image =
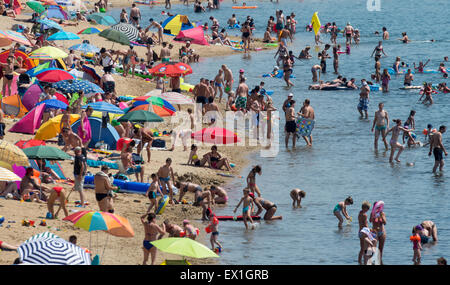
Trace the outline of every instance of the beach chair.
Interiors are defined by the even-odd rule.
[[[191,265],[187,260],[183,259],[181,260],[166,260],[162,263],[159,265]]]

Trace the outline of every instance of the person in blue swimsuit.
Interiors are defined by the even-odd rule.
[[[143,248],[144,254],[143,265],[146,265],[148,260],[149,254],[151,254],[151,265],[155,265],[156,255],[156,248],[150,242],[160,239],[164,236],[165,232],[165,226],[163,223],[161,227],[156,224],[156,215],[153,213],[151,213],[141,216],[141,221],[144,227],[145,237],[143,243]],[[147,216],[147,221],[144,220]],[[157,238],[158,233],[159,237]]]
[[[341,215],[341,211],[342,213],[346,219],[351,221],[351,217],[348,214],[346,208],[347,205],[351,205],[353,204],[353,200],[350,196],[345,199],[345,200],[338,203],[335,207],[333,211],[334,215],[336,216],[339,221],[338,226],[340,228],[342,228],[343,219]]]
[[[165,194],[169,193],[170,198],[169,199],[169,204],[173,204],[173,185],[172,180],[173,181],[175,181],[174,178],[173,170],[171,166],[172,161],[170,157],[166,159],[166,164],[161,167],[158,171],[157,176],[158,176],[160,181],[160,185],[161,185]]]
[[[243,188],[243,196],[236,207],[233,212],[236,213],[237,210],[241,204],[242,202],[243,204],[243,214],[242,212],[243,219],[246,229],[248,229],[247,220],[250,220],[253,229],[253,220],[251,216],[252,210],[253,200],[250,196],[250,190],[249,188],[245,188],[244,190]]]

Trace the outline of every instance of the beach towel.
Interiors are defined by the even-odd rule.
[[[91,126],[88,117],[86,116],[82,122],[85,130],[85,133],[82,133],[81,124],[80,125],[78,129],[78,133],[81,139],[82,139],[82,143],[84,144],[89,141],[90,141],[92,137],[91,128]]]
[[[297,128],[297,134],[300,136],[310,136],[314,127],[315,121],[310,119],[302,118],[298,118],[296,122]]]
[[[101,161],[87,159],[87,164],[88,166],[97,168],[102,166],[105,165],[109,167],[111,169],[119,169],[118,166],[118,164],[116,163]]]

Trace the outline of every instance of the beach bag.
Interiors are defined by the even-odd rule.
[[[136,164],[143,164],[144,162],[143,157],[140,155],[133,153],[132,156],[133,162]]]
[[[113,178],[116,179],[125,181],[129,181],[129,179],[126,175],[121,173],[118,173],[114,175]]]
[[[165,148],[166,144],[166,142],[164,140],[156,139],[152,141],[152,147],[159,148]]]

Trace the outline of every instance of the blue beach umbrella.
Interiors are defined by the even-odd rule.
[[[96,53],[100,51],[100,49],[90,44],[84,43],[80,44],[78,44],[68,48],[70,49],[68,50],[76,50],[80,51],[84,53]]]
[[[76,40],[81,38],[77,35],[73,33],[64,31],[60,31],[52,35],[48,38],[49,41],[62,40]]]
[[[45,100],[38,103],[37,105],[44,104],[45,104],[45,109],[50,109],[48,108],[57,109],[67,109],[67,107],[68,105],[63,102],[56,99],[47,99],[49,100]]]
[[[55,22],[47,18],[43,18],[45,19],[41,19],[36,22],[43,24],[45,27],[49,28],[53,28],[61,30],[63,30],[61,26]]]
[[[95,84],[85,80],[62,80],[64,81],[60,81],[53,84],[53,87],[60,91],[64,93],[76,93],[80,91],[80,90],[84,92],[84,94],[88,97],[97,93],[99,93],[103,94],[104,92],[99,86]]]
[[[93,108],[93,110],[102,112],[106,112],[118,114],[124,114],[124,111],[114,105],[101,101],[99,102],[90,103],[88,104],[83,106],[82,108],[85,109],[89,106]]]
[[[89,18],[90,20],[94,20],[97,24],[108,26],[114,25],[118,23],[117,22],[113,17],[99,13],[95,13],[89,16]]]

